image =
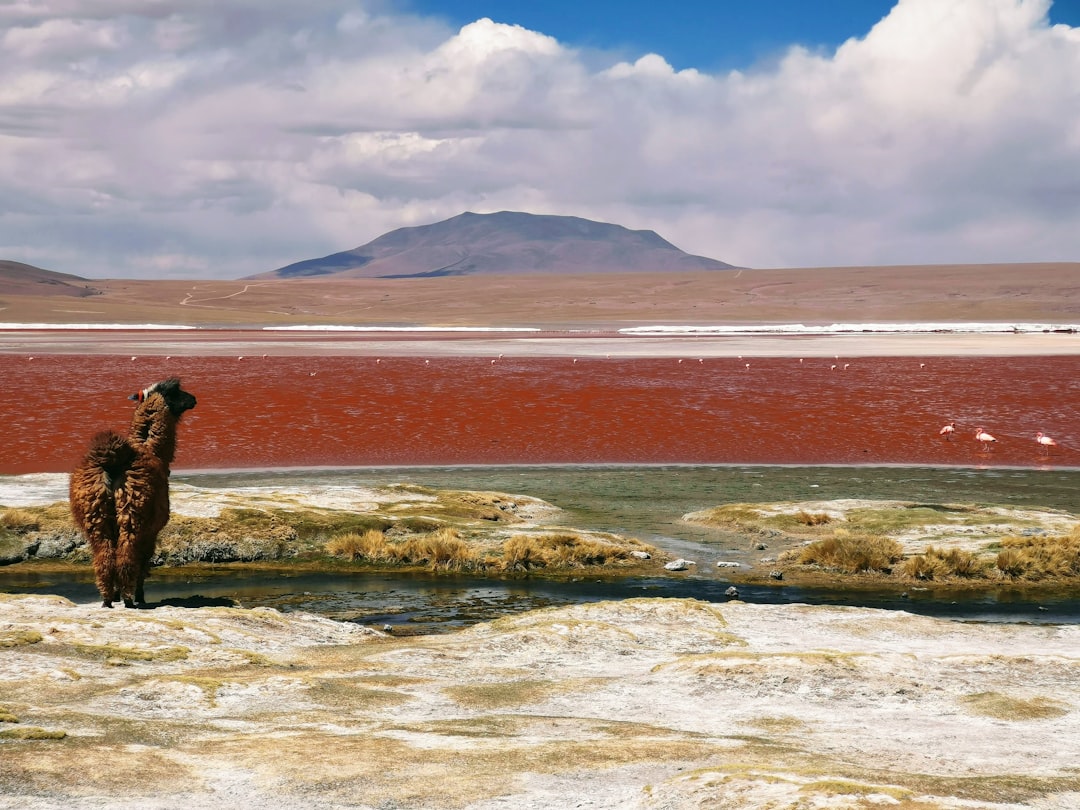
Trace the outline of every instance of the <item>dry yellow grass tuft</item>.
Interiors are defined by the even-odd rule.
[[[570,533],[556,533],[539,535],[515,535],[504,542],[502,549],[502,568],[509,571],[525,571],[536,568],[572,568],[606,564],[612,561],[626,559],[630,553],[629,549],[616,545]]]
[[[806,526],[818,526],[827,524],[832,521],[832,517],[826,513],[822,512],[813,513],[803,510],[799,510],[795,515],[795,520],[800,523]]]
[[[897,572],[902,576],[922,580],[938,580],[954,577],[973,579],[985,577],[990,569],[990,562],[971,551],[962,549],[950,549],[946,550],[930,546],[922,554],[914,555],[904,560]]]
[[[995,561],[996,568],[1002,576],[1014,579],[1037,580],[1080,576],[1080,524],[1067,535],[1048,536],[1042,535],[1004,538],[1001,543],[1002,548]]]
[[[0,512],[0,528],[15,532],[26,532],[39,530],[41,521],[37,515],[24,509],[16,508],[8,508]]]
[[[332,538],[325,546],[326,552],[332,556],[345,558],[351,561],[364,560],[375,562],[388,560],[388,544],[384,533],[379,530],[369,530],[361,534],[357,532],[346,532]]]
[[[373,564],[425,566],[433,570],[526,572],[536,569],[552,570],[601,566],[627,560],[635,549],[655,554],[655,549],[635,540],[620,539],[613,542],[572,532],[560,532],[540,534],[517,534],[497,545],[487,545],[474,539],[470,541],[454,528],[444,526],[425,534],[399,539],[389,537],[381,531],[372,530],[364,533],[346,532],[333,537],[324,547],[327,554],[355,562],[365,562]]]
[[[466,570],[476,567],[479,557],[477,551],[464,540],[455,529],[444,527],[432,533],[409,539],[403,545],[404,556],[414,564],[427,564],[432,570]]]
[[[816,565],[822,568],[839,571],[845,573],[890,572],[895,563],[902,559],[903,549],[900,543],[887,537],[877,537],[836,532],[833,536],[816,541],[802,548],[797,561],[805,565]]]
[[[470,570],[479,566],[481,561],[478,551],[463,539],[455,529],[448,527],[441,527],[431,533],[395,541],[379,530],[370,530],[364,533],[347,532],[333,537],[324,547],[326,552],[332,556],[345,558],[351,561],[364,561],[376,564],[405,565],[425,565],[434,570]]]

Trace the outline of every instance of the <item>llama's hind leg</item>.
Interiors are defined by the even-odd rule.
[[[134,534],[121,527],[120,540],[117,547],[116,577],[117,595],[123,599],[124,606],[128,608],[135,607],[136,593],[141,591],[139,576],[139,562],[135,553],[136,543]]]
[[[107,539],[92,544],[93,567],[95,574],[96,585],[102,598],[102,607],[113,608],[113,602],[118,596],[115,544]]]

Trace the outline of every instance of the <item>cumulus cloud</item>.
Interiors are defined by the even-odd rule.
[[[902,0],[872,30],[826,54],[793,47],[776,63],[723,74],[673,69],[660,53],[604,65],[540,32],[482,18],[456,31],[384,3],[320,0],[14,0],[0,8],[0,256],[87,276],[234,277],[359,245],[394,227],[432,222],[461,212],[509,209],[578,215],[656,231],[688,251],[751,267],[932,262],[1077,260],[1080,244],[1080,30],[1047,23],[1048,0]]]

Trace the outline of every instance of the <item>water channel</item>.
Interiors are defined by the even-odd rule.
[[[934,468],[908,466],[611,466],[607,465],[326,469],[192,472],[174,474],[174,480],[206,487],[238,487],[379,486],[397,483],[527,494],[549,501],[562,509],[558,524],[633,536],[683,557],[702,561],[687,575],[646,578],[499,579],[457,576],[245,571],[236,568],[160,571],[148,582],[148,595],[159,604],[239,604],[246,607],[269,606],[285,611],[301,610],[405,633],[439,632],[534,608],[646,596],[689,597],[718,602],[730,600],[723,569],[715,568],[716,559],[740,561],[755,553],[747,538],[682,522],[682,514],[725,503],[789,500],[882,499],[935,503],[972,503],[1076,511],[1080,508],[1080,469]],[[959,594],[934,587],[881,590],[794,587],[781,582],[767,586],[739,586],[739,598],[745,602],[850,605],[900,610],[967,621],[1074,623],[1080,621],[1080,593],[1073,589],[1035,591],[1012,585]],[[0,591],[56,593],[82,603],[97,600],[90,569],[57,576],[17,565],[0,570]]]

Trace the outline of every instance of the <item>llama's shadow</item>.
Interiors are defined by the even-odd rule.
[[[207,597],[199,595],[194,595],[187,597],[177,597],[169,598],[156,602],[149,602],[142,605],[139,609],[150,610],[160,607],[175,607],[190,608],[213,607],[240,607],[239,602],[229,597]]]

